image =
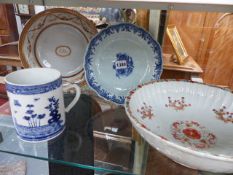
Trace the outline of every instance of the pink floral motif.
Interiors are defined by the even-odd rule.
[[[200,125],[198,122],[192,121],[177,121],[173,123],[171,127],[171,132],[174,138],[182,143],[192,147],[193,148],[203,149],[212,147],[215,145],[216,141],[216,136],[212,133],[208,131],[205,127]]]
[[[145,119],[146,118],[151,119],[154,115],[152,111],[152,106],[148,105],[144,102],[143,101],[143,106],[139,109],[137,109],[137,113],[138,112],[143,116],[140,118]]]
[[[213,111],[216,115],[217,118],[225,122],[226,123],[231,122],[229,123],[233,123],[233,112],[226,111],[226,106],[224,106],[218,110],[214,109],[213,110]]]
[[[184,108],[189,107],[192,105],[190,104],[186,104],[185,102],[185,98],[183,97],[182,96],[180,100],[172,100],[171,97],[168,97],[168,102],[170,103],[166,104],[165,103],[165,107],[172,108],[176,110],[176,111],[180,111],[186,109]]]

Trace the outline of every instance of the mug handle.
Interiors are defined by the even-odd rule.
[[[79,86],[75,84],[71,84],[65,87],[62,88],[66,90],[67,90],[71,88],[75,88],[76,94],[74,98],[71,102],[66,108],[65,106],[65,112],[69,112],[72,108],[77,102],[81,94],[81,91]]]

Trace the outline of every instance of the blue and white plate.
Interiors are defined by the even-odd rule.
[[[128,23],[120,23],[122,24],[113,25],[103,30],[92,39],[86,51],[84,65],[86,79],[90,87],[92,88],[102,97],[118,104],[124,104],[125,98],[128,92],[139,84],[144,83],[153,79],[159,80],[162,70],[162,56],[160,44],[153,39],[151,35],[141,28]]]

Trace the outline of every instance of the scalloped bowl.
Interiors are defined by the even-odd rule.
[[[133,125],[142,137],[150,144],[159,151],[176,162],[190,168],[219,173],[233,173],[233,167],[233,95],[231,91],[217,87],[199,83],[183,81],[167,80],[169,81],[153,81],[143,85],[139,85],[135,90],[131,91],[129,96],[126,99],[125,107],[127,114]]]
[[[121,24],[112,25],[98,33],[91,41],[86,51],[84,63],[85,75],[87,83],[100,97],[118,104],[123,105],[128,92],[139,84],[147,82],[151,80],[158,80],[162,72],[162,59],[161,48],[158,42],[154,40],[150,34],[143,29],[132,24],[126,23],[119,23]]]

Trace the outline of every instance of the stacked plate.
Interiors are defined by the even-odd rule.
[[[82,80],[84,76],[83,63],[83,59],[85,52],[87,46],[91,39],[97,32],[96,28],[93,22],[92,22],[77,12],[72,10],[61,8],[57,8],[44,11],[32,17],[26,24],[24,28],[20,37],[19,50],[20,57],[25,68],[26,67],[39,67],[54,68],[58,70],[62,73],[63,79],[72,82],[78,82]]]

